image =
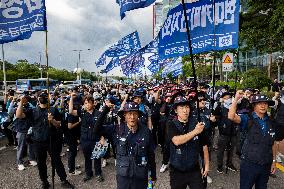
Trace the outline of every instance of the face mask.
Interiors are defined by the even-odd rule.
[[[232,103],[232,99],[230,98],[231,99],[224,100],[224,106],[225,108],[229,109]]]
[[[48,103],[48,99],[46,98],[39,98],[40,105],[41,104],[47,104]]]

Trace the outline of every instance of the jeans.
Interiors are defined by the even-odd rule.
[[[255,189],[267,189],[267,185],[269,178],[270,173],[271,165],[259,165],[245,160],[241,160],[240,169],[240,189],[252,189],[255,184]]]
[[[33,146],[29,144],[27,144],[26,139],[27,133],[22,133],[18,132],[16,137],[18,141],[17,156],[17,165],[22,164],[24,163],[23,159],[27,151],[27,147],[28,149],[28,158],[30,161],[34,161],[36,160],[33,148]]]
[[[94,141],[81,141],[81,145],[85,160],[85,168],[86,176],[92,177],[93,176],[92,163],[93,160],[91,158],[92,152],[95,146],[96,142]],[[95,159],[94,161],[95,175],[98,176],[102,174],[101,165],[101,158],[99,159]]]
[[[227,149],[227,163],[226,161],[227,166],[230,165],[232,165],[232,159],[234,150],[236,147],[236,140],[237,140],[236,136],[232,136],[231,140],[231,144],[230,142],[230,138],[229,136],[221,135],[220,133],[218,141],[217,159],[217,164],[218,168],[222,168],[223,166],[223,162],[225,149]]]

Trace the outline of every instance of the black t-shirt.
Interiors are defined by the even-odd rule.
[[[68,129],[69,133],[73,136],[80,137],[80,135],[81,123],[75,127],[71,129]],[[69,113],[67,120],[68,118],[68,125],[69,123],[73,124],[79,122],[79,116],[70,115]]]
[[[171,141],[173,137],[183,135],[178,129],[175,124],[174,121],[175,120],[172,120],[168,122],[167,127],[167,132],[168,140]],[[197,136],[199,141],[200,147],[202,147],[206,145],[208,145],[209,141],[208,137],[203,132]],[[179,123],[183,125],[183,133],[186,134],[190,131],[189,130],[190,124],[187,124],[191,122],[190,119],[188,123],[184,123],[180,122]]]

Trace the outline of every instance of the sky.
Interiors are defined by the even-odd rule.
[[[141,45],[144,46],[152,40],[152,20],[153,10],[152,6],[142,9],[135,10],[127,13],[124,19],[120,21],[119,7],[114,0],[46,0],[47,16],[49,65],[58,68],[73,71],[76,67],[80,55],[72,50],[83,50],[81,53],[81,61],[79,67],[91,72],[98,73],[99,69],[95,67],[95,62],[106,49],[124,36],[137,30],[139,34]],[[33,32],[31,39],[9,43],[4,45],[5,53],[5,59],[13,64],[20,59],[27,59],[30,63],[39,62],[42,55],[42,64],[46,64],[45,53],[45,32]],[[111,75],[121,75],[118,67],[108,74]]]

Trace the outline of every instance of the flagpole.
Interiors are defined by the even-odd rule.
[[[3,69],[3,74],[4,86],[5,96],[7,93],[7,86],[6,75],[5,60],[4,45],[5,44],[0,45],[2,46],[2,55]]]
[[[48,113],[50,113],[50,89],[49,68],[49,64],[48,47],[48,32],[46,28],[45,35],[45,48],[46,64],[47,80],[46,87],[47,85],[48,102],[47,106],[48,110]],[[55,168],[54,164],[53,149],[53,145],[51,135],[50,137],[50,146],[51,150],[50,154],[51,158],[52,174],[52,188],[54,188],[55,180]],[[51,127],[51,124],[49,120],[49,127]]]
[[[213,110],[215,101],[214,97],[215,95],[215,91],[216,81],[215,77],[216,71],[216,48],[215,50],[216,46],[216,33],[215,18],[215,0],[213,0],[213,6],[214,22],[214,38],[213,43],[214,41],[214,47],[215,47],[213,51],[213,67],[212,80],[213,84],[212,89],[213,89],[212,94],[212,101],[210,102],[211,108],[211,110]]]
[[[194,80],[194,86],[196,94],[196,95],[195,99],[197,103],[196,102],[197,106],[197,112],[198,122],[202,121],[201,120],[200,115],[199,103],[198,100],[197,79],[195,67],[193,53],[192,45],[190,35],[190,31],[188,22],[188,18],[186,12],[186,5],[184,1],[185,0],[182,0],[183,12],[185,18],[185,22],[187,31],[188,44],[190,52],[190,59],[192,64],[192,68]]]

